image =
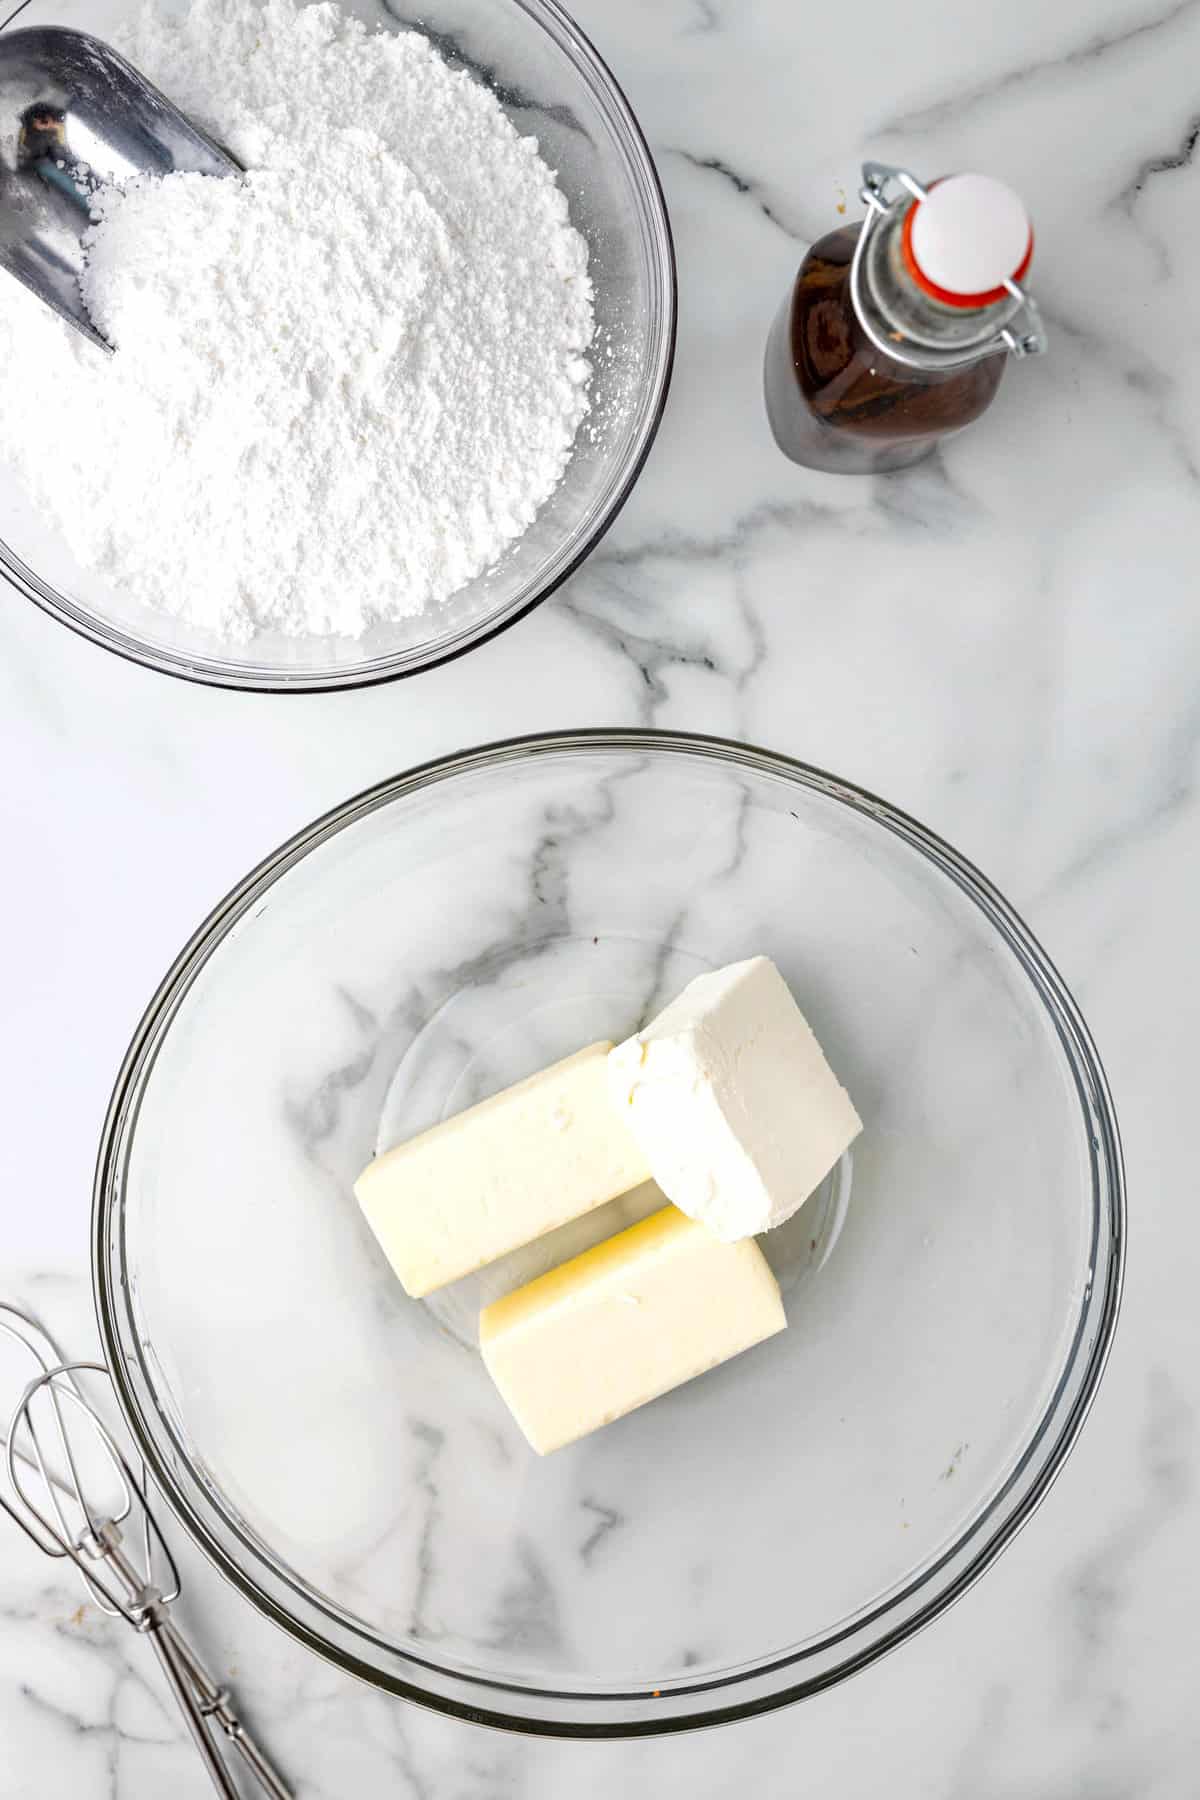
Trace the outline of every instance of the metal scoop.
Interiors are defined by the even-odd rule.
[[[99,187],[141,173],[163,175],[179,170],[219,176],[240,173],[237,163],[108,45],[87,34],[65,28],[43,27],[0,33],[0,264],[94,343],[112,349],[88,317],[79,282],[84,260],[81,239],[89,224],[93,195]]]

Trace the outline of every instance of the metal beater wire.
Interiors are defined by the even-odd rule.
[[[39,1371],[26,1383],[6,1432],[0,1431],[9,1492],[0,1485],[0,1506],[41,1551],[74,1563],[92,1600],[107,1614],[123,1618],[146,1637],[156,1653],[216,1791],[226,1800],[238,1800],[238,1791],[218,1751],[212,1727],[216,1724],[241,1756],[244,1766],[271,1800],[292,1800],[291,1791],[240,1724],[227,1690],[214,1681],[167,1611],[180,1592],[179,1571],[148,1500],[146,1470],[136,1473],[81,1384],[80,1375],[109,1376],[102,1363],[66,1360],[52,1336],[31,1314],[0,1301],[0,1332],[29,1355]],[[89,1431],[116,1483],[116,1505],[99,1513],[89,1504],[72,1435],[71,1426]],[[121,1527],[136,1509],[140,1514],[144,1566],[139,1569],[126,1553]],[[157,1581],[154,1567],[159,1560],[167,1573],[165,1583]]]
[[[64,1367],[66,1360],[54,1339],[40,1322],[10,1303],[0,1302],[0,1333],[25,1350],[47,1376],[53,1366]],[[80,1484],[69,1439],[63,1421],[57,1393],[52,1392],[50,1397],[60,1452],[67,1471],[70,1489],[78,1493]],[[45,1554],[60,1557],[68,1555],[51,1534],[45,1542],[20,1512],[0,1492],[0,1502],[5,1510]],[[0,1445],[12,1457],[11,1430],[8,1435],[0,1428]],[[62,1482],[50,1491],[57,1510],[56,1493],[62,1489]],[[43,1353],[42,1344],[49,1346],[50,1358]],[[66,1535],[65,1523],[59,1514],[62,1533]]]

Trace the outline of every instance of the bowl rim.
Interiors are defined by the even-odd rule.
[[[619,727],[561,731],[504,739],[433,759],[384,779],[327,811],[279,845],[219,902],[180,951],[145,1010],[118,1072],[102,1130],[94,1177],[91,1245],[94,1296],[101,1339],[121,1413],[161,1495],[206,1559],[265,1616],[306,1647],[370,1685],[450,1716],[527,1735],[578,1740],[659,1736],[747,1719],[815,1695],[869,1666],[934,1621],[969,1590],[1038,1510],[1072,1450],[1095,1398],[1110,1352],[1120,1310],[1126,1258],[1126,1189],[1120,1134],[1110,1090],[1094,1041],[1072,995],[1030,929],[986,877],[940,836],[866,788],[786,755],[722,737],[669,730]],[[1015,954],[1057,1030],[1088,1129],[1094,1217],[1090,1279],[1061,1374],[1013,1470],[946,1549],[861,1613],[830,1628],[817,1645],[800,1645],[751,1666],[658,1692],[563,1692],[449,1669],[395,1648],[359,1624],[357,1636],[385,1648],[414,1673],[395,1675],[328,1639],[261,1587],[204,1518],[204,1488],[155,1400],[144,1347],[127,1310],[124,1319],[123,1163],[144,1080],[191,982],[229,931],[282,875],[345,828],[386,805],[458,776],[533,757],[618,750],[713,760],[780,778],[849,807],[922,854],[977,905]],[[422,1670],[432,1670],[458,1692],[421,1686]],[[647,1704],[647,1715],[613,1716],[634,1702]],[[518,1712],[513,1696],[542,1707],[542,1714]],[[805,1672],[804,1662],[829,1649],[834,1655]],[[308,1590],[309,1611],[323,1610]],[[779,1686],[760,1685],[787,1672]],[[947,1570],[945,1584],[925,1592]]]
[[[671,221],[659,172],[642,127],[613,69],[560,0],[509,0],[546,32],[551,22],[572,42],[609,100],[627,136],[628,153],[643,182],[651,233],[661,252],[662,325],[653,383],[654,400],[644,419],[636,451],[593,526],[566,564],[521,604],[464,641],[430,651],[404,667],[354,670],[332,677],[242,675],[235,667],[215,668],[205,660],[159,650],[120,627],[103,621],[46,582],[0,535],[0,578],[43,612],[81,638],[133,664],[177,680],[234,692],[291,696],[355,691],[411,678],[453,662],[499,637],[552,596],[590,557],[621,513],[642,473],[658,433],[668,401],[675,362],[678,324],[678,267]],[[0,25],[0,33],[9,29],[36,0],[22,0]]]

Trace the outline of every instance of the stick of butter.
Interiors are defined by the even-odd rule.
[[[794,1215],[862,1129],[857,1113],[773,962],[760,956],[697,977],[647,1027],[613,1050],[609,1060],[614,1106],[642,1147],[655,1181],[675,1206],[706,1224],[726,1242],[772,1229]]]
[[[541,1455],[555,1450],[616,1419],[784,1329],[786,1321],[777,1282],[756,1242],[721,1243],[708,1229],[669,1206],[488,1306],[480,1315],[480,1349],[489,1372],[531,1446]]]
[[[601,1041],[436,1126],[374,1160],[355,1182],[355,1193],[368,1222],[409,1296],[419,1297],[472,1272],[643,1183],[649,1174],[643,1155],[619,1116],[615,1116],[605,1074],[610,1043]]]

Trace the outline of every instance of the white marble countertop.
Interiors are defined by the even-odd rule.
[[[1188,1121],[1195,1110],[1195,898],[1200,870],[1200,616],[1195,605],[1200,479],[1200,267],[1196,0],[1015,1],[986,13],[939,0],[845,12],[772,0],[579,0],[577,10],[631,94],[659,162],[678,239],[681,341],[669,413],[640,487],[600,552],[556,599],[494,644],[414,682],[343,696],[277,699],[216,693],[156,677],[91,648],[5,589],[0,664],[5,976],[2,1288],[33,1303],[80,1349],[88,1342],[87,1226],[93,1154],[111,1081],[136,1018],[174,953],[210,905],[263,853],[322,809],[398,767],[474,742],[543,728],[644,722],[733,734],[806,758],[879,790],[964,848],[1021,908],[1075,990],[1105,1055],[1126,1139],[1132,1218],[1131,1278],[1114,1358],[1080,1446],[1038,1517],[974,1592],[916,1642],[826,1697],[759,1723],[664,1743],[568,1746],[512,1740],[417,1712],[354,1685],[280,1637],[188,1555],[186,1613],[307,1800],[591,1800],[614,1794],[908,1799],[1173,1800],[1196,1792],[1200,1723],[1193,1692],[1200,1514],[1200,1340],[1191,1288],[1200,1248]],[[909,161],[919,173],[972,166],[1005,174],[1028,195],[1039,231],[1034,283],[1053,337],[1050,357],[1011,370],[989,418],[920,470],[874,482],[808,475],[771,446],[758,395],[766,326],[807,241],[834,224],[864,153]],[[0,1795],[5,1800],[157,1800],[207,1791],[144,1648],[85,1608],[71,1580],[11,1535],[0,1550]]]

